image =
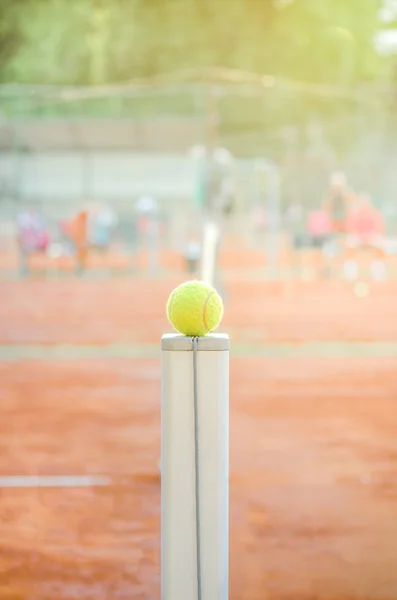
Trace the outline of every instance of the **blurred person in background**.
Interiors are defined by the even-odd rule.
[[[322,248],[329,239],[330,235],[332,232],[332,222],[329,215],[328,211],[319,210],[315,210],[310,212],[308,216],[307,225],[307,229],[312,239],[313,246]]]
[[[352,191],[348,186],[346,175],[342,172],[334,172],[331,177],[329,190],[324,203],[324,208],[329,214],[332,224],[333,231],[336,233],[345,233],[347,216],[350,209],[354,201],[354,195]]]
[[[45,219],[39,211],[35,210],[27,210],[21,212],[17,217],[17,242],[18,246],[21,272],[25,274],[28,270],[28,260],[30,255],[38,252],[45,253],[49,244],[49,235],[47,231]]]
[[[71,220],[62,221],[60,225],[62,232],[72,244],[76,260],[76,273],[82,273],[86,266],[86,261],[89,249],[88,232],[88,226],[89,214],[87,209],[79,211]]]
[[[145,195],[138,198],[135,205],[135,210],[137,217],[137,225],[139,234],[141,238],[141,243],[147,238],[153,222],[157,222],[159,210],[159,207],[157,199],[149,195]]]
[[[88,230],[88,242],[91,247],[102,250],[108,250],[111,242],[111,237],[118,221],[116,213],[109,207],[99,205],[94,207],[89,211],[87,224]]]
[[[347,279],[357,279],[359,272],[359,266],[357,260],[358,254],[365,250],[371,252],[372,259],[370,268],[373,279],[379,280],[384,278],[386,274],[386,266],[384,260],[385,255],[384,244],[385,224],[382,215],[373,205],[369,194],[360,194],[357,199],[355,204],[349,212],[346,223],[346,231],[347,235],[346,242],[348,257],[344,265],[344,274]]]

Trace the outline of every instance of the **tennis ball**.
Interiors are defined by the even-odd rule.
[[[167,302],[167,316],[170,323],[176,331],[186,336],[193,337],[199,337],[204,336],[215,329],[219,324],[223,315],[223,303],[221,298],[213,287],[204,282],[192,280],[194,281],[188,281],[176,287],[170,295]]]

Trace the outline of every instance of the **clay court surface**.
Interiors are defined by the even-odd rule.
[[[352,284],[335,281],[245,282],[231,275],[225,278],[226,312],[222,330],[230,333],[232,343],[230,417],[230,600],[396,600],[397,588],[397,282],[369,283],[368,295],[357,297]],[[0,423],[0,475],[107,475],[111,484],[103,487],[33,488],[0,488],[0,598],[6,600],[105,599],[158,599],[160,595],[160,484],[158,466],[160,443],[160,336],[169,329],[164,314],[164,305],[171,288],[185,278],[181,273],[158,280],[140,278],[33,280],[0,282],[0,389],[2,416]]]

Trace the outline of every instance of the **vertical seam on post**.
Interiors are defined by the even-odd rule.
[[[198,378],[197,359],[198,337],[192,338],[193,348],[193,372],[194,394],[194,420],[195,454],[195,500],[196,522],[196,558],[197,580],[197,600],[202,600],[201,562],[201,536],[200,509],[200,481],[199,458],[199,429],[198,406]]]

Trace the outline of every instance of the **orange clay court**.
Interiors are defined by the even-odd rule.
[[[361,298],[354,293],[354,284],[338,281],[244,282],[231,272],[223,280],[227,295],[225,315],[221,328],[231,336],[230,459],[230,600],[395,600],[397,596],[397,281],[369,282],[368,293]],[[177,272],[162,279],[134,278],[98,280],[81,279],[0,281],[0,394],[2,401],[0,475],[107,475],[111,484],[95,487],[35,488],[0,488],[0,598],[7,600],[68,600],[159,599],[160,590],[160,485],[158,469],[160,446],[160,336],[168,330],[164,306],[170,290],[187,277]]]

